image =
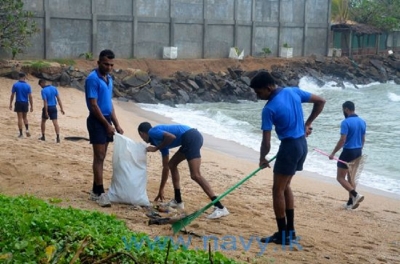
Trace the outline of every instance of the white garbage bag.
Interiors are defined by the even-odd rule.
[[[129,138],[115,132],[114,141],[114,148],[112,160],[113,168],[113,174],[108,194],[109,198],[111,202],[145,206],[150,206],[150,204],[147,193],[147,162],[146,147],[144,144],[136,142]]]

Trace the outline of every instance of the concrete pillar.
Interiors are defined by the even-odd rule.
[[[234,31],[233,35],[234,43],[234,47],[237,47],[238,45],[238,24],[237,20],[238,16],[238,0],[234,0]]]
[[[203,30],[202,47],[202,58],[205,58],[207,54],[206,53],[206,48],[208,35],[207,30],[208,25],[207,18],[206,10],[207,4],[207,0],[203,0]]]
[[[352,36],[353,38],[352,30],[350,30],[349,37],[349,58],[352,58]]]
[[[328,4],[327,25],[327,29],[326,46],[326,56],[329,52],[330,44],[331,37],[332,35],[331,28],[331,12],[332,0],[328,0]]]
[[[302,53],[301,51],[302,56],[305,56],[307,49],[306,39],[307,35],[308,28],[307,17],[308,11],[307,13],[308,7],[308,0],[304,0],[303,13],[303,20],[304,18],[303,25],[303,31],[302,48]]]
[[[253,56],[254,56],[255,48],[255,39],[256,29],[255,16],[255,12],[256,0],[252,0],[251,13],[251,43],[250,47],[251,47],[250,51],[250,55]]]
[[[175,24],[176,20],[173,16],[172,11],[173,9],[172,4],[172,0],[169,0],[169,16],[170,24],[169,31],[170,29],[169,36],[169,43],[170,47],[174,47],[175,45]]]
[[[137,34],[138,22],[137,13],[137,9],[136,0],[132,0],[132,28],[131,47],[131,56],[132,58],[136,58],[136,50],[135,45],[136,47]]]
[[[278,28],[277,45],[277,52],[278,58],[280,55],[280,48],[282,44],[281,41],[281,35],[282,31],[281,22],[281,18],[282,6],[281,1],[282,0],[278,1],[279,5],[278,10]]]
[[[91,15],[92,17],[91,22],[92,26],[91,39],[91,51],[93,55],[93,57],[96,57],[97,53],[97,48],[98,38],[97,40],[98,33],[98,29],[97,24],[98,26],[97,17],[97,16],[95,4],[94,1],[96,0],[91,0]]]
[[[44,2],[44,26],[44,59],[49,59],[50,57],[50,50],[49,52],[50,43],[51,27],[50,23],[51,19],[50,14],[49,0],[43,0]]]

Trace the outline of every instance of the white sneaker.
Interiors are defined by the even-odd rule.
[[[28,137],[32,136],[31,135],[29,131],[30,130],[26,130],[26,136]]]
[[[352,209],[356,209],[359,205],[359,203],[360,203],[364,200],[364,196],[358,193],[356,197],[352,196],[354,197],[352,197],[353,203]]]
[[[184,210],[184,204],[183,202],[179,203],[177,203],[175,199],[173,199],[166,204],[166,205],[170,207],[175,209],[179,209]]]
[[[98,204],[102,207],[111,207],[111,203],[107,194],[106,193],[102,193],[99,197],[97,201]]]
[[[217,219],[230,214],[226,207],[224,207],[221,209],[217,207],[214,207],[214,211],[209,215],[206,217],[209,219]]]
[[[351,210],[356,209],[359,207],[359,204],[354,205],[352,204],[348,205],[346,202],[344,205],[343,203],[343,208],[347,210]]]
[[[89,200],[96,201],[100,198],[100,195],[95,194],[93,191],[90,191]]]

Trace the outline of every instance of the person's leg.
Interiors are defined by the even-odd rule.
[[[19,137],[22,137],[23,136],[22,132],[23,128],[23,112],[17,112],[18,127],[19,131]]]
[[[104,144],[93,144],[93,163],[92,167],[93,171],[93,181],[94,185],[93,192],[98,195],[100,195],[106,191],[104,191],[103,180],[103,172],[104,160],[105,160],[108,143]]]
[[[42,118],[41,121],[41,132],[42,136],[38,139],[44,141],[45,141],[45,127],[46,119]]]
[[[285,203],[286,223],[286,235],[288,235],[293,238],[294,236],[295,238],[294,218],[294,198],[292,190],[290,185],[292,177],[290,177],[284,192],[285,199]]]
[[[24,112],[23,115],[23,121],[25,126],[26,132],[26,136],[28,137],[32,136],[30,134],[29,128],[29,125],[27,117],[27,112]]]
[[[178,168],[178,166],[184,159],[185,161],[185,155],[177,151],[170,160],[168,164],[171,174],[173,184],[174,192],[174,197],[175,201],[179,204],[182,203],[181,193],[180,184],[180,176]]]
[[[57,119],[53,119],[52,121],[53,123],[56,135],[56,139],[57,143],[60,143],[60,136],[59,138],[60,131],[58,123],[58,120]]]
[[[292,191],[289,186],[292,176],[274,173],[273,188],[272,193],[273,191],[273,206],[278,228],[278,232],[282,235],[284,231],[286,234],[286,209],[293,209],[294,204]],[[288,204],[285,203],[288,202]]]

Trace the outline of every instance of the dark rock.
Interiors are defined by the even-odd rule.
[[[64,71],[65,72],[62,72],[60,77],[59,80],[61,86],[69,86],[70,82],[71,84],[71,79],[69,75]]]

